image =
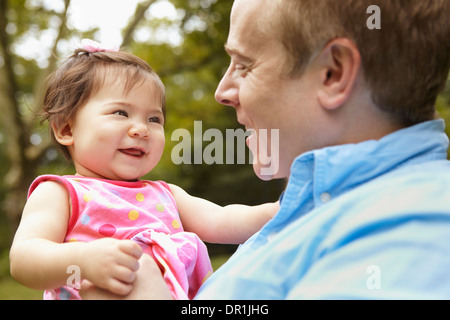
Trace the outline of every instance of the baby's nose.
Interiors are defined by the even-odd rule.
[[[145,139],[149,137],[149,132],[148,127],[142,124],[136,124],[131,127],[130,128],[128,132],[129,136],[133,138],[140,138]]]

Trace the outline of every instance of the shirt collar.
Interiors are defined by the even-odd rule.
[[[434,160],[446,158],[449,141],[444,131],[446,123],[441,119],[421,123],[392,133],[378,140],[370,140],[355,144],[339,145],[316,150],[305,153],[296,158],[291,167],[291,174],[288,184],[281,201],[292,200],[296,202],[301,201],[307,212],[313,207],[320,205],[345,192],[392,170],[408,164],[416,164]],[[309,192],[309,195],[304,194],[299,198],[300,191]],[[314,203],[308,203],[307,198],[312,199]]]

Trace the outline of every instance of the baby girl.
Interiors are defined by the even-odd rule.
[[[138,274],[146,271],[139,267],[139,261],[145,255],[152,257],[158,266],[173,298],[178,299],[191,299],[212,271],[206,247],[202,241],[217,243],[242,243],[263,226],[277,211],[279,203],[270,203],[257,206],[232,205],[221,207],[206,200],[191,196],[179,187],[160,181],[148,181],[140,179],[154,168],[160,160],[164,149],[165,89],[160,79],[147,63],[134,55],[114,50],[107,50],[92,42],[79,49],[49,78],[42,111],[50,125],[52,135],[66,157],[73,162],[77,174],[69,176],[42,175],[32,183],[21,221],[10,252],[11,270],[13,277],[28,287],[45,290],[44,299],[80,299],[76,286],[67,285],[68,266],[78,266],[82,279],[88,280],[98,287],[123,296],[131,292],[139,279]]]

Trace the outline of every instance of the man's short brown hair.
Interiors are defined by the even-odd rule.
[[[450,66],[450,0],[347,0],[343,1],[329,0],[275,0],[271,3],[276,6],[268,15],[273,22],[262,24],[274,30],[288,51],[292,64],[290,68],[292,77],[300,75],[314,52],[321,49],[330,39],[342,37],[352,40],[360,50],[364,77],[371,91],[373,100],[379,108],[392,114],[405,126],[432,119],[435,114],[434,106],[437,95],[445,86]],[[370,5],[377,5],[381,10],[381,29],[371,29],[367,27],[367,20],[371,15],[366,12]]]

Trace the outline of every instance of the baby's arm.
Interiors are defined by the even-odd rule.
[[[16,233],[10,253],[11,274],[17,280],[28,287],[40,290],[55,288],[66,285],[68,277],[67,268],[72,265],[80,266],[81,272],[81,277],[88,279],[97,285],[118,294],[126,294],[131,291],[136,271],[139,267],[138,260],[141,255],[141,249],[135,242],[107,238],[87,243],[83,242],[77,242],[63,243],[66,234],[70,213],[70,205],[68,193],[62,185],[56,182],[49,181],[40,184],[31,195],[25,207],[19,228]]]
[[[279,208],[279,202],[270,203],[254,206],[239,205],[235,204],[222,207],[207,200],[191,196],[178,186],[170,184],[171,190],[177,204],[181,219],[185,230],[196,233],[203,241],[214,243],[218,243],[239,244],[244,242],[255,233],[261,229],[263,225],[271,219],[275,215]]]

